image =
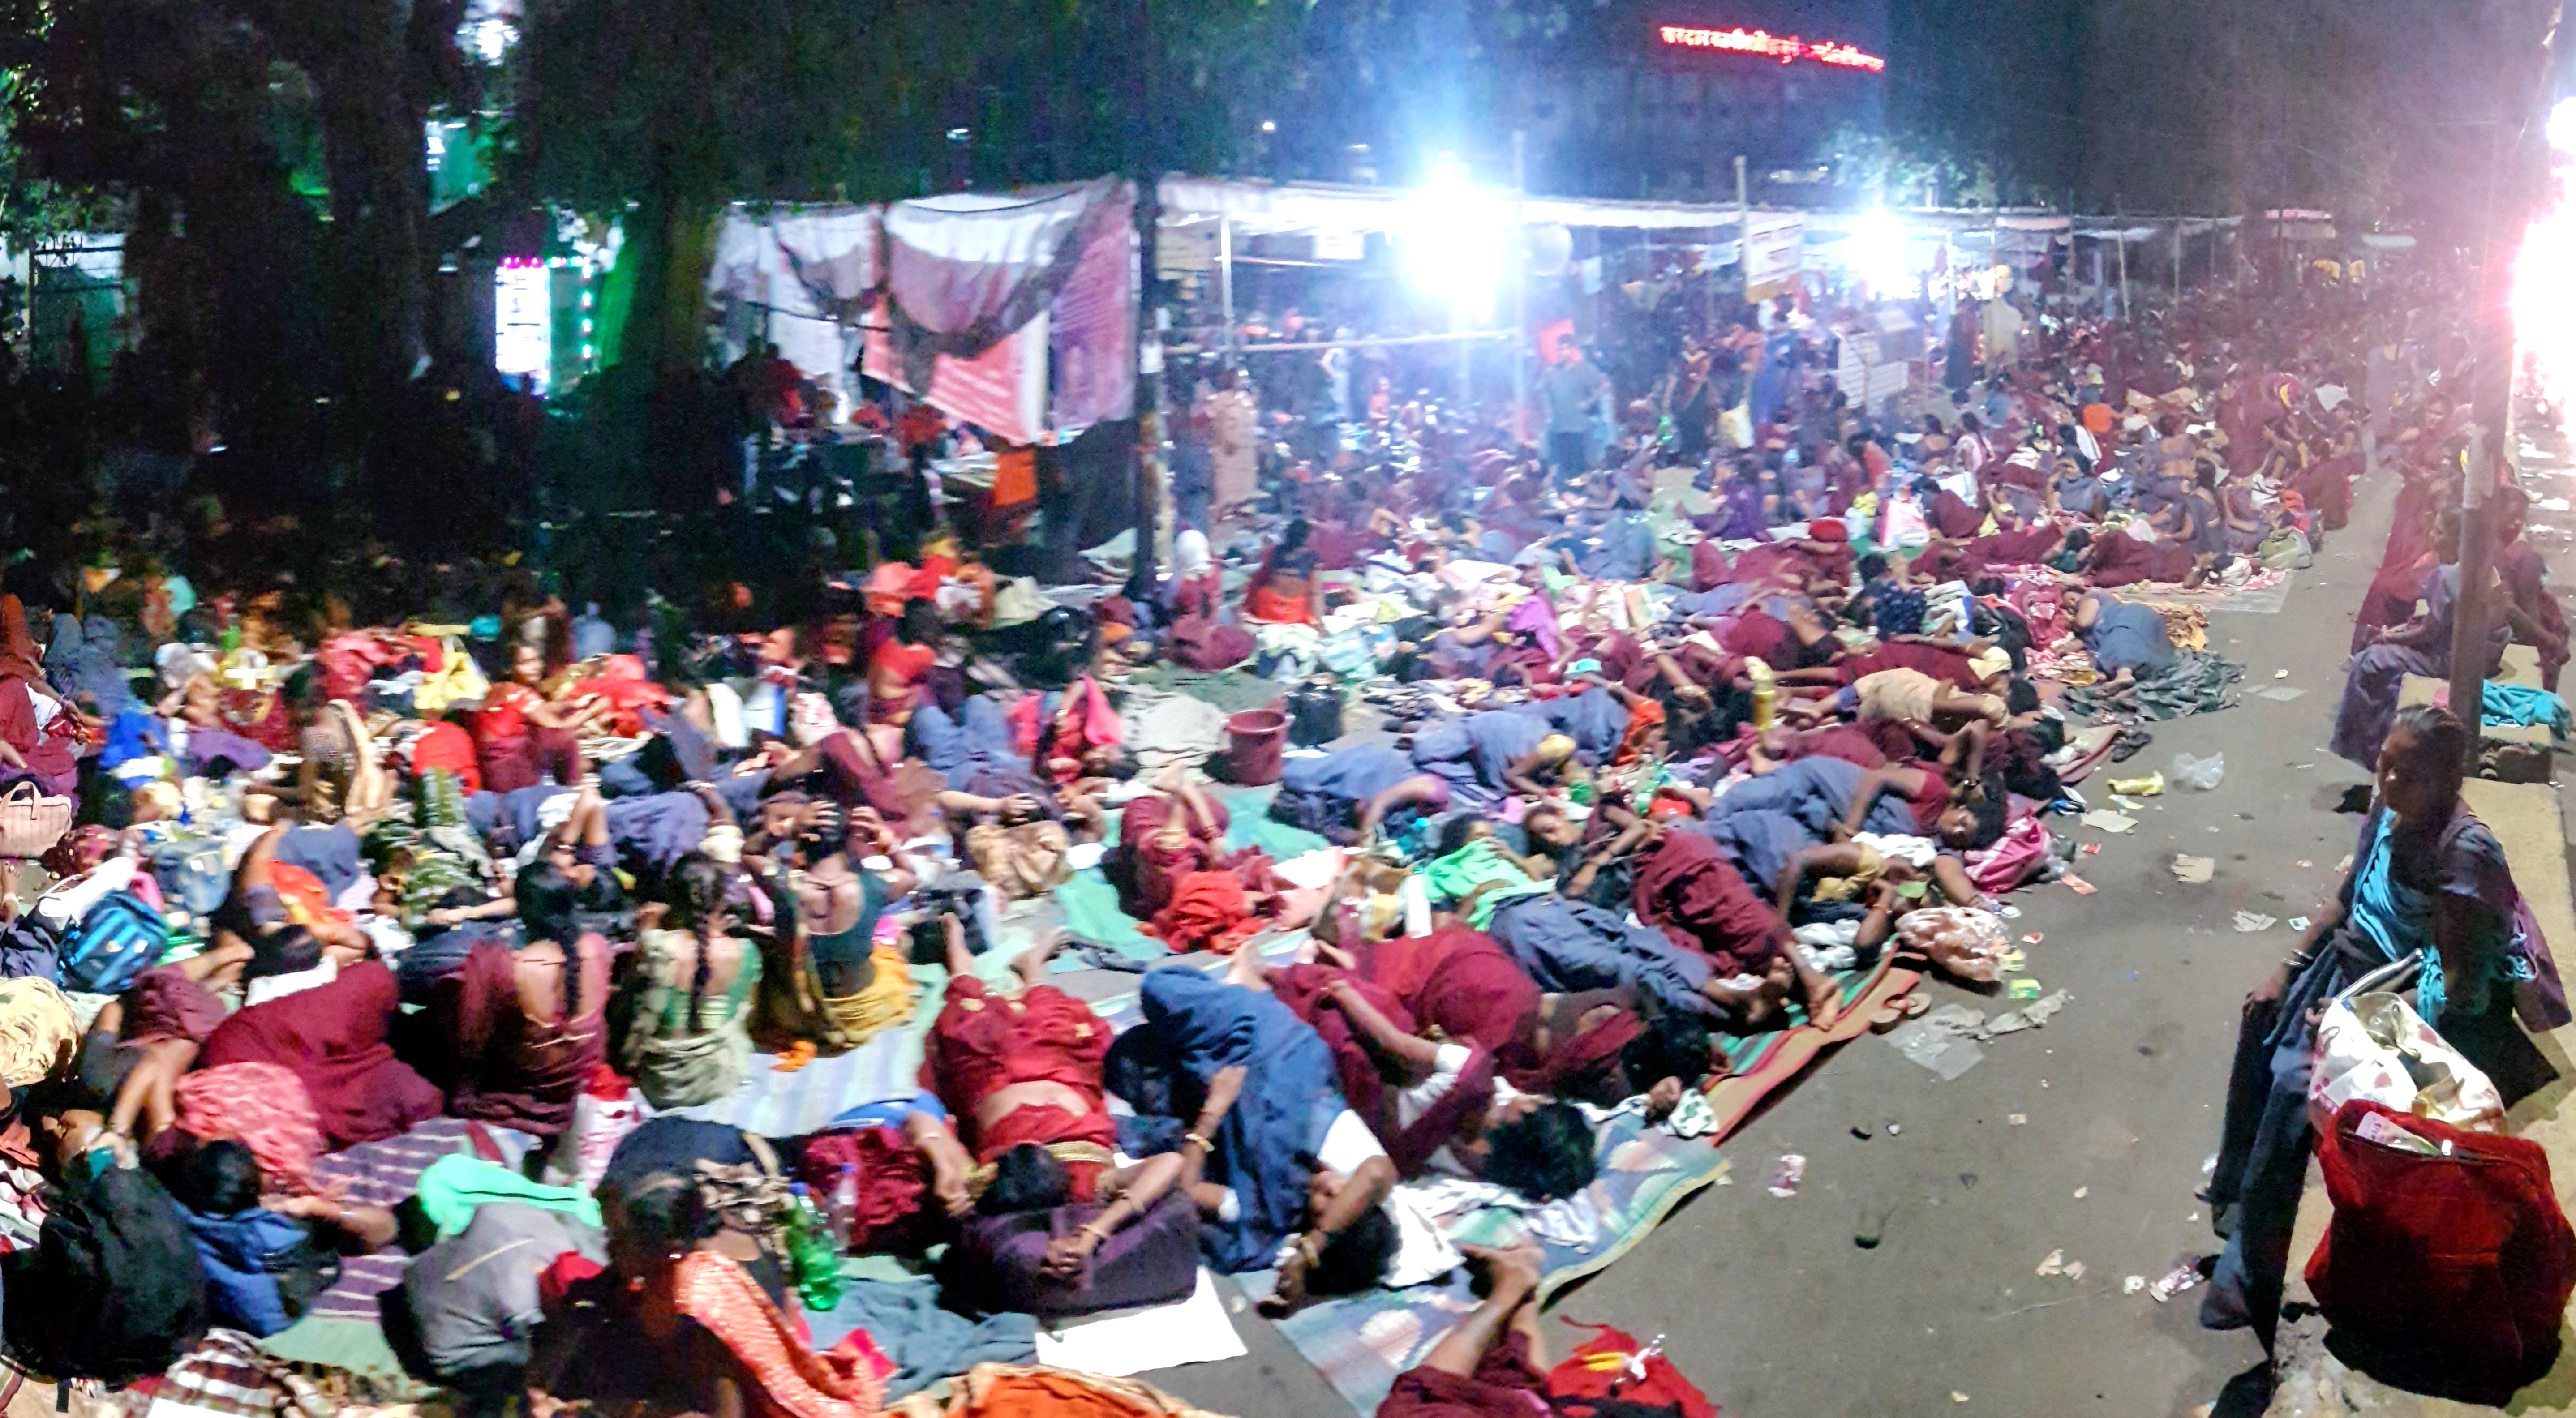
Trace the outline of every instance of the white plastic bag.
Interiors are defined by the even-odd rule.
[[[2330,1003],[2318,1024],[2308,1102],[2312,1124],[2321,1130],[2330,1127],[2343,1104],[2359,1097],[2468,1130],[2500,1132],[2505,1112],[2497,1088],[2485,1074],[2447,1043],[2398,994],[2377,991]]]
[[[2210,791],[2220,786],[2225,769],[2223,753],[2214,753],[2205,758],[2195,758],[2188,754],[2177,754],[2173,761],[2171,776],[2176,783],[2201,791]]]
[[[548,1185],[577,1185],[585,1192],[594,1191],[619,1144],[646,1121],[650,1111],[640,1092],[630,1086],[622,1096],[603,1099],[592,1087],[587,1085],[575,1098],[572,1119],[544,1170]]]

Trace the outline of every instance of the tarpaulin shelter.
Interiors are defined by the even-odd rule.
[[[951,416],[1023,445],[1131,415],[1135,396],[1137,283],[1131,183],[1107,178],[1008,194],[959,193],[880,206],[733,208],[726,216],[708,278],[709,303],[727,315],[735,349],[748,339],[749,321],[730,317],[755,310],[783,356],[834,389],[854,358],[865,373],[916,394]]]

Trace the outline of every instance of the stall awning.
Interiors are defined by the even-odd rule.
[[[1409,190],[1308,183],[1273,183],[1166,175],[1158,187],[1163,222],[1173,224],[1229,218],[1243,234],[1314,232],[1399,232],[1414,224],[1416,194]],[[1734,205],[1698,204],[1529,196],[1516,204],[1526,223],[1629,230],[1731,230],[1739,226],[1740,212]]]

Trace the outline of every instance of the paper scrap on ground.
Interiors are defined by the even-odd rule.
[[[2095,893],[2097,888],[2087,881],[2071,873],[2061,875],[2061,880],[2078,895],[2088,896]]]
[[[2240,933],[2251,933],[2266,930],[2276,923],[2276,918],[2266,915],[2242,911],[2237,911],[2233,918],[2233,928]]]
[[[2200,884],[2209,882],[2214,874],[2215,858],[2177,854],[2172,863],[2172,871],[2179,882],[2190,884]]]
[[[2311,924],[2310,918],[2303,916],[2289,918],[2286,923],[2292,930],[2305,932]]]
[[[1999,1014],[1984,1024],[1984,1035],[1997,1036],[2045,1026],[2048,1021],[2065,1007],[2070,997],[2069,992],[2061,989],[2041,998],[2034,999],[2023,1008]]]
[[[1982,1061],[1985,1055],[1974,1040],[1986,1032],[1982,1012],[1951,1004],[1935,1011],[1888,1034],[1889,1043],[1903,1055],[1932,1071],[1944,1081],[1952,1081]]]
[[[2306,692],[2304,688],[2281,686],[2269,686],[2252,691],[2255,696],[2276,702],[2290,702],[2303,696]]]
[[[1178,1303],[1115,1312],[1038,1330],[1035,1340],[1039,1364],[1120,1377],[1192,1363],[1217,1362],[1244,1356],[1248,1351],[1226,1313],[1208,1269],[1201,1267],[1192,1296]]]
[[[2083,814],[2080,820],[2085,824],[2113,834],[2122,834],[2133,830],[2137,825],[2136,820],[2122,813],[2103,809],[2094,809]]]

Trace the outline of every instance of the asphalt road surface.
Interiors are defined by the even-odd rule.
[[[2247,666],[2244,701],[2226,712],[2149,726],[2155,742],[2115,774],[2167,771],[2176,753],[2225,755],[2225,781],[2213,792],[2174,790],[2146,802],[2131,833],[2071,829],[2101,851],[2077,862],[2096,895],[2052,883],[2018,892],[2016,933],[2036,933],[2026,972],[2073,1000],[2045,1029],[1996,1038],[1981,1065],[1946,1083],[1872,1036],[1826,1057],[1725,1144],[1733,1176],[1680,1207],[1642,1247],[1554,1300],[1550,1314],[1665,1337],[1667,1351],[1724,1412],[1825,1418],[1979,1412],[2018,1415],[2192,1415],[2263,1358],[2251,1336],[2198,1329],[2195,1291],[2164,1305],[2123,1288],[2214,1246],[2196,1190],[2215,1142],[2238,1001],[2297,941],[2287,923],[2332,893],[2359,819],[2331,811],[2342,791],[2366,776],[2323,750],[2356,607],[2380,556],[2395,479],[2382,473],[2363,482],[2352,522],[2295,581],[2280,614],[2213,613],[2210,646]],[[1332,1415],[1347,1406],[1269,1325],[1247,1311],[1235,1317],[1248,1357],[1144,1376],[1191,1402],[1243,1418]],[[1809,1159],[1799,1194],[1776,1200],[1761,1183],[1782,1153]],[[2180,884],[2169,867],[2176,853],[2216,858],[2207,884]],[[2006,1005],[1935,981],[1928,996],[1994,1013]],[[2034,1273],[2053,1252],[2082,1266],[2081,1279]],[[2234,929],[2240,910],[2280,921],[2260,933]],[[2286,703],[2251,696],[2272,687],[2305,691]],[[2095,806],[2107,806],[2103,773],[2084,787]],[[1575,1332],[1550,1323],[1559,1357]]]

